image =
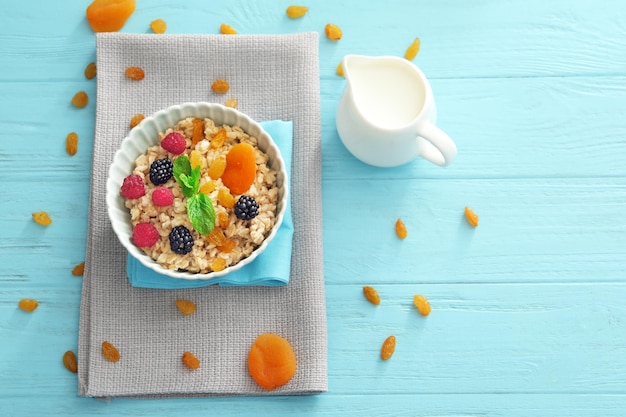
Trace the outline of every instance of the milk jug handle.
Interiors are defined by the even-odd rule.
[[[418,136],[417,141],[418,151],[421,157],[439,166],[448,166],[456,156],[457,152],[456,146],[452,139],[442,130],[429,121],[425,120],[419,125],[417,133]]]

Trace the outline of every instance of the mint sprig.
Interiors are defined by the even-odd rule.
[[[177,158],[173,164],[173,175],[175,179],[180,186],[183,194],[187,199],[187,214],[195,230],[202,235],[207,235],[211,233],[215,225],[215,211],[211,199],[206,195],[199,192],[200,166],[196,167],[192,170],[189,158],[185,155]]]

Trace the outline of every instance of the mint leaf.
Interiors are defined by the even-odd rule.
[[[173,166],[173,175],[178,183],[181,174],[189,175],[191,172],[191,165],[188,156],[183,155],[174,160]]]
[[[184,156],[179,157],[174,161],[173,172],[174,177],[181,187],[184,196],[189,198],[196,194],[199,188],[200,170],[199,166],[192,170],[189,159],[185,154]]]
[[[211,233],[215,225],[215,219],[216,217],[213,205],[211,199],[206,195],[201,193],[194,195],[187,200],[187,214],[195,230],[202,235],[207,235]]]
[[[200,171],[201,170],[200,166],[198,166],[192,170],[190,175],[189,177],[191,181],[191,187],[193,191],[193,194],[197,194],[199,191],[199,183],[201,174]]]

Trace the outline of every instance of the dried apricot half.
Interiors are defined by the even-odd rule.
[[[263,388],[267,390],[272,390],[286,384],[290,381],[296,372],[297,362],[295,353],[289,342],[276,334],[270,333],[265,333],[258,336],[252,345],[248,354],[248,370],[253,379]]]
[[[221,177],[223,184],[230,189],[233,194],[243,194],[248,190],[254,181],[256,176],[256,157],[254,149],[250,144],[244,143],[240,143],[233,146],[226,155],[226,166]]]
[[[89,23],[94,32],[112,32],[120,30],[135,10],[136,0],[95,0],[86,8],[86,15]]]

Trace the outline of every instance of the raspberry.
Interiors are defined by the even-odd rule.
[[[166,150],[171,153],[175,155],[180,155],[185,151],[187,147],[185,137],[181,133],[177,132],[172,132],[166,136],[161,142],[161,146]]]
[[[128,175],[123,181],[121,188],[121,193],[125,198],[130,199],[134,199],[139,198],[145,195],[145,189],[144,184],[142,178],[138,175]]]
[[[153,202],[157,206],[162,207],[166,207],[172,205],[174,200],[174,196],[171,190],[165,187],[161,186],[153,190],[151,197]]]
[[[139,247],[151,247],[159,240],[160,236],[158,231],[155,226],[150,223],[145,222],[143,223],[139,223],[134,227],[133,232],[132,239],[135,245]]]

